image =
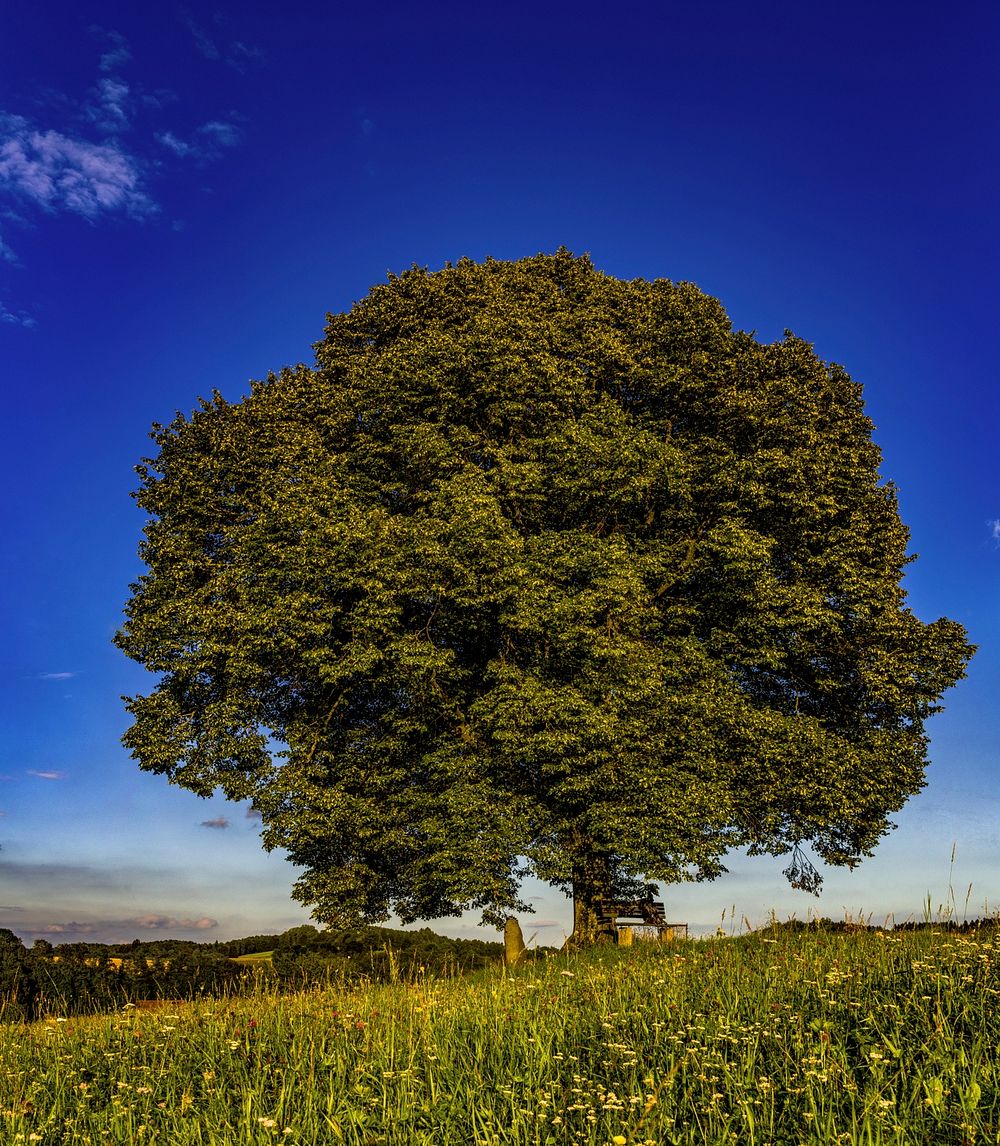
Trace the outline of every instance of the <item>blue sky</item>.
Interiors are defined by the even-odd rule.
[[[517,258],[565,245],[614,276],[691,280],[724,302],[735,325],[770,340],[789,327],[860,380],[918,558],[906,574],[911,606],[926,621],[944,614],[963,622],[980,651],[934,721],[928,786],[898,817],[899,828],[857,872],[829,871],[819,901],[786,886],[780,860],[732,858],[731,874],[711,884],[665,889],[669,915],[712,930],[725,912],[757,923],[769,913],[910,917],[947,900],[950,879],[960,914],[971,883],[970,915],[1000,904],[1000,786],[994,762],[1000,737],[1000,504],[996,365],[999,9],[993,3],[686,3],[457,5],[246,3],[224,6],[8,0],[0,17],[0,494],[4,636],[0,660],[0,923],[26,938],[114,940],[151,935],[213,939],[286,928],[308,917],[289,897],[293,868],[259,848],[259,824],[221,800],[202,801],[138,770],[118,742],[127,721],[119,698],[151,683],[110,644],[135,575],[141,516],[129,498],[149,428],[216,388],[236,400],[252,378],[311,357],[327,312],[344,310],[389,272],[467,257]],[[525,930],[556,942],[569,925],[569,903],[538,886],[536,919]],[[470,934],[476,921],[450,921],[441,930]]]

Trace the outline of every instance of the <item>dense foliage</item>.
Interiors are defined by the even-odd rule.
[[[271,951],[277,944],[279,938],[279,934],[264,934],[213,943],[213,948],[230,957],[234,957]]]
[[[501,964],[503,944],[444,937],[424,927],[414,932],[368,926],[362,929],[319,932],[314,928],[298,928],[284,934],[272,954],[272,965],[275,975],[286,984],[323,983],[333,980],[355,980],[390,981],[396,979],[413,981],[425,976],[434,977],[447,976]]]
[[[27,951],[19,939],[10,932],[0,932],[0,1012],[6,1020],[37,1017],[43,1014],[81,1014],[111,1010],[142,1000],[179,999],[235,993],[252,986],[251,976],[237,964],[211,947],[188,941],[166,940],[118,945],[71,943],[54,946],[42,940]]]
[[[602,903],[644,892],[642,881],[715,877],[731,846],[780,855],[806,840],[828,864],[852,864],[871,853],[898,808],[924,784],[925,722],[972,652],[958,623],[922,623],[906,606],[901,584],[907,541],[856,382],[791,334],[771,345],[733,330],[720,304],[688,283],[617,281],[564,251],[511,263],[463,261],[433,274],[416,268],[375,288],[347,314],[331,315],[315,366],[282,370],[233,405],[219,395],[153,432],[158,452],[142,466],[138,502],[150,517],[141,551],[148,569],[135,586],[118,644],[160,678],[152,692],[127,701],[134,721],[124,740],[142,766],[196,792],[250,800],[263,817],[265,847],[282,847],[303,870],[294,894],[335,926],[430,918],[477,907],[492,922],[523,909],[519,881],[528,872],[574,893],[578,939],[594,938]],[[796,851],[790,878],[809,887],[814,878]]]
[[[236,996],[257,991],[265,981],[287,988],[324,985],[338,981],[414,981],[427,977],[449,977],[502,963],[503,944],[443,937],[425,928],[409,931],[371,927],[350,931],[322,931],[305,924],[276,935],[254,936],[209,945],[185,940],[160,940],[109,945],[83,942],[56,945],[40,939],[29,951],[12,931],[0,930],[0,1021],[112,1011],[132,1003]],[[237,956],[269,951],[271,959],[240,964]]]

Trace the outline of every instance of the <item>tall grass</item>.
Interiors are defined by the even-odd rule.
[[[329,1143],[443,1146],[728,1143],[750,1146],[855,1143],[1000,1143],[997,1052],[1000,1033],[1000,940],[945,933],[788,934],[777,931],[703,942],[604,950],[570,960],[561,956],[511,974],[485,972],[471,978],[357,987],[196,1003],[151,1013],[129,1009],[111,1016],[0,1027],[0,1139],[10,1143],[158,1143],[168,1146],[286,1143],[307,1146]]]

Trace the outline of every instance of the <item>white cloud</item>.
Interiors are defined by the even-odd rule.
[[[218,920],[206,917],[196,919],[180,918],[154,913],[150,913],[126,919],[104,920],[89,922],[70,921],[49,923],[38,927],[30,927],[18,928],[26,934],[38,936],[43,935],[61,936],[90,935],[100,932],[114,931],[182,929],[189,930],[208,930],[218,926]]]
[[[238,146],[241,137],[238,129],[231,123],[220,121],[210,121],[201,126],[196,133],[201,137],[221,148]]]
[[[203,27],[199,25],[187,11],[182,11],[182,18],[194,38],[197,49],[206,59],[217,60],[222,56],[216,44]]]
[[[193,150],[191,145],[180,139],[171,132],[160,133],[157,137],[160,143],[177,155],[183,157],[189,155]]]
[[[108,48],[100,57],[100,71],[105,72],[115,71],[129,62],[132,57],[127,41],[121,34],[113,30],[106,30],[95,27],[90,31],[108,41]]]
[[[175,155],[185,158],[189,157],[202,161],[212,161],[220,158],[224,150],[238,146],[242,138],[239,128],[231,122],[215,120],[204,124],[197,129],[189,140],[182,139],[172,132],[167,131],[157,135],[158,141]]]
[[[26,774],[35,777],[50,781],[58,781],[66,778],[66,773],[54,770],[27,770]]]
[[[219,816],[215,818],[201,822],[201,826],[212,829],[227,829],[230,825],[230,821],[224,816]]]
[[[12,265],[19,265],[20,261],[16,253],[5,241],[2,235],[0,235],[0,261],[6,262]]]
[[[130,125],[129,105],[130,101],[130,89],[128,84],[119,78],[106,76],[100,79],[94,93],[98,103],[87,107],[85,117],[104,133],[113,135],[127,130]]]
[[[0,322],[8,324],[15,325],[28,329],[34,328],[38,325],[36,320],[25,312],[9,310],[3,303],[0,303]]]
[[[0,121],[0,186],[18,194],[48,211],[66,210],[92,220],[102,214],[122,212],[137,218],[158,210],[142,188],[136,161],[114,144],[96,144],[68,137],[56,131],[38,131],[21,116],[5,116]]]
[[[64,681],[75,677],[78,673],[69,671],[61,672],[49,672],[39,674],[39,679],[43,680],[60,681]]]
[[[63,120],[45,128],[26,116],[0,112],[0,218],[25,228],[33,225],[32,211],[25,210],[23,218],[10,210],[18,201],[48,214],[69,213],[93,223],[113,214],[141,220],[161,210],[147,189],[147,179],[167,165],[152,153],[158,144],[177,158],[191,158],[200,163],[213,162],[242,142],[236,112],[211,120],[185,135],[167,129],[126,145],[122,142],[137,116],[160,112],[178,97],[167,89],[145,92],[141,85],[131,85],[117,73],[133,58],[127,41],[119,32],[92,25],[90,32],[101,46],[100,71],[84,105],[68,94],[50,92],[49,109],[63,112]],[[263,53],[239,40],[223,52],[187,12],[184,17],[204,55],[243,66],[261,59]],[[15,326],[30,329],[39,325],[33,315],[0,302],[0,327]],[[20,266],[20,258],[0,232],[0,265]]]
[[[225,62],[240,72],[245,72],[250,66],[262,63],[265,55],[264,51],[258,47],[252,45],[248,45],[241,41],[234,41],[230,46]]]
[[[212,34],[203,26],[197,23],[189,11],[183,10],[180,16],[193,37],[198,52],[206,59],[213,61],[221,61],[241,73],[245,73],[250,67],[258,65],[263,61],[266,53],[260,48],[240,40],[230,41],[227,47],[224,36]],[[217,27],[223,23],[221,16],[217,13],[214,20]]]
[[[60,935],[93,934],[98,928],[96,924],[88,923],[81,923],[74,921],[63,923],[54,923],[35,928],[25,929],[25,934],[38,935]]]
[[[176,928],[206,930],[218,926],[218,920],[206,917],[195,919],[177,918],[151,913],[128,920],[120,921],[119,926],[133,925],[143,929],[153,929],[158,930],[170,928]]]
[[[995,542],[1000,543],[1000,519],[996,519],[988,523],[991,531],[992,538]]]

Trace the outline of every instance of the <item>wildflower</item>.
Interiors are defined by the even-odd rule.
[[[277,1125],[276,1120],[269,1118],[259,1117],[257,1120],[263,1127],[269,1129],[273,1128]]]
[[[575,977],[574,973],[568,970],[564,970],[560,972],[560,976],[567,977]]]
[[[610,1141],[616,1146],[625,1146],[627,1140],[624,1136],[620,1135],[615,1135]]]

